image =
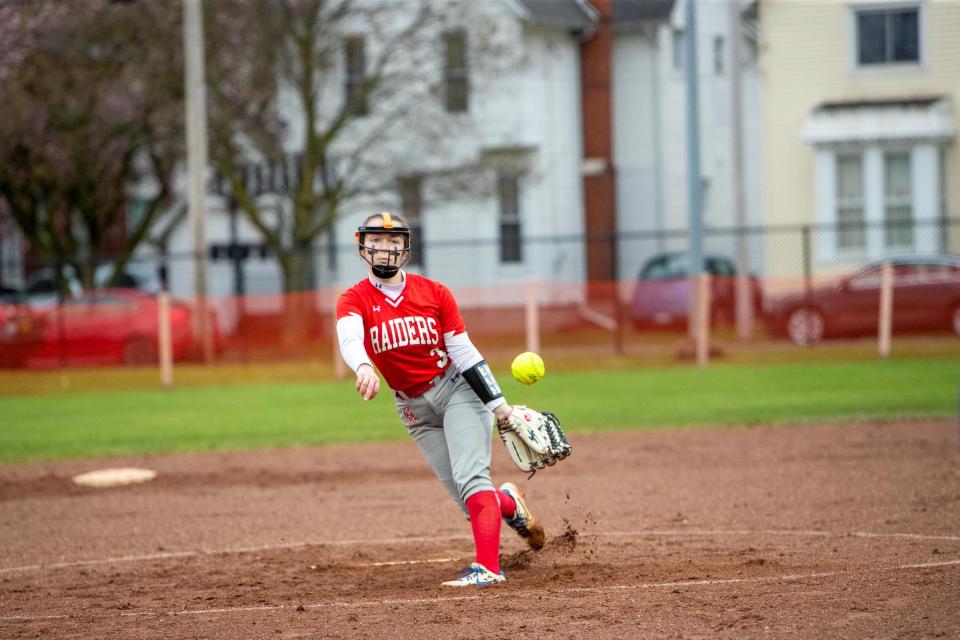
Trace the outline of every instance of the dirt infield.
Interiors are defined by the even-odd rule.
[[[0,637],[157,638],[484,638],[781,637],[960,638],[960,452],[952,422],[668,431],[575,436],[573,458],[526,481],[497,447],[493,477],[520,482],[549,533],[546,549],[534,555],[505,527],[503,561],[508,583],[480,590],[455,590],[438,586],[473,558],[469,528],[410,443],[148,457],[0,466]],[[159,471],[156,481],[108,490],[72,486],[70,476],[102,466],[145,466]]]

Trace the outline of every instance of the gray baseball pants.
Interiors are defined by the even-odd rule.
[[[439,375],[431,388],[420,396],[411,399],[401,392],[394,391],[398,413],[426,459],[451,496],[465,514],[469,515],[464,501],[475,493],[494,489],[489,470],[492,452],[492,438],[493,420],[491,414],[457,369],[451,364],[444,373]]]

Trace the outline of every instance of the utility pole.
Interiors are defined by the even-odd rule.
[[[687,167],[689,222],[689,253],[691,302],[688,313],[688,327],[697,327],[693,332],[698,364],[705,367],[707,351],[705,324],[699,316],[704,307],[698,302],[704,288],[700,282],[704,270],[702,229],[703,201],[700,148],[697,42],[696,17],[696,0],[686,0],[685,27],[685,64],[687,143]]]
[[[213,354],[210,321],[207,303],[207,246],[205,232],[206,206],[206,191],[208,156],[203,29],[201,0],[183,0],[184,22],[184,39],[186,111],[188,185],[188,212],[193,238],[193,253],[195,310],[193,319],[195,335],[200,341],[204,362],[210,362]]]
[[[749,251],[745,228],[747,223],[743,168],[742,133],[741,44],[742,33],[740,0],[729,0],[731,57],[730,70],[731,108],[732,168],[734,219],[737,227],[736,250],[737,277],[735,283],[735,321],[737,336],[740,341],[747,341],[751,338],[753,327],[753,292],[751,288],[749,270],[750,266]]]

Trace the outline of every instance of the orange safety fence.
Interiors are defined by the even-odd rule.
[[[527,348],[551,357],[646,357],[664,360],[691,357],[688,320],[693,288],[685,279],[588,283],[526,281],[505,285],[453,289],[472,340],[488,358],[507,358]],[[738,306],[736,277],[710,279],[710,346],[713,357],[734,353],[778,351],[786,362],[803,348],[856,343],[869,345],[880,337],[881,277],[852,279],[837,276],[817,278],[788,277],[744,280],[745,303]],[[0,365],[9,368],[47,369],[61,367],[115,365],[156,365],[159,359],[158,297],[123,288],[93,291],[41,312],[16,304],[0,306]],[[248,363],[313,359],[336,362],[335,310],[336,287],[300,293],[219,297],[206,299],[210,328],[207,352],[197,326],[197,301],[172,298],[170,310],[170,343],[174,362]],[[946,349],[952,348],[960,331],[960,276],[945,272],[891,274],[891,333],[895,350],[898,339],[937,341]]]

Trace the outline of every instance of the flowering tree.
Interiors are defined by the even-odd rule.
[[[182,68],[179,41],[169,35],[178,32],[179,12],[175,0],[118,5],[102,0],[78,0],[68,3],[26,3],[0,6],[0,135],[0,203],[39,255],[59,268],[69,263],[89,287],[97,263],[109,255],[118,273],[172,199],[171,181],[177,159],[182,155]],[[128,208],[134,195],[145,202],[144,210],[131,229],[126,227]],[[141,185],[138,195],[130,191],[134,184]]]

